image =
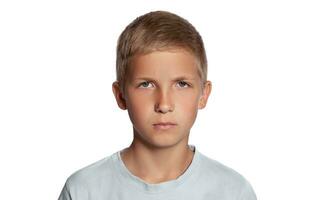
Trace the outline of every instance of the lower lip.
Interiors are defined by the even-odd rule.
[[[177,125],[154,125],[154,128],[157,130],[166,130],[174,127]]]

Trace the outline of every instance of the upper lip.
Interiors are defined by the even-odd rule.
[[[157,123],[152,124],[154,125],[176,125],[176,123],[170,122],[159,122]]]

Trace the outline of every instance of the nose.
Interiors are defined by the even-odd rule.
[[[159,90],[157,96],[157,101],[155,105],[155,111],[158,112],[163,113],[172,112],[174,110],[174,106],[172,100],[172,94],[168,91]]]

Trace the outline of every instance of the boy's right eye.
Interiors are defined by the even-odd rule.
[[[138,87],[145,88],[147,88],[147,87],[149,84],[149,82],[148,81],[140,83]],[[141,86],[142,86],[143,87],[141,87]]]

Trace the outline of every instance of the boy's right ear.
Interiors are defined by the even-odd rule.
[[[112,90],[116,99],[116,101],[118,105],[122,110],[126,110],[126,103],[123,93],[120,89],[120,86],[118,81],[114,81],[116,82],[113,82],[112,86]]]

